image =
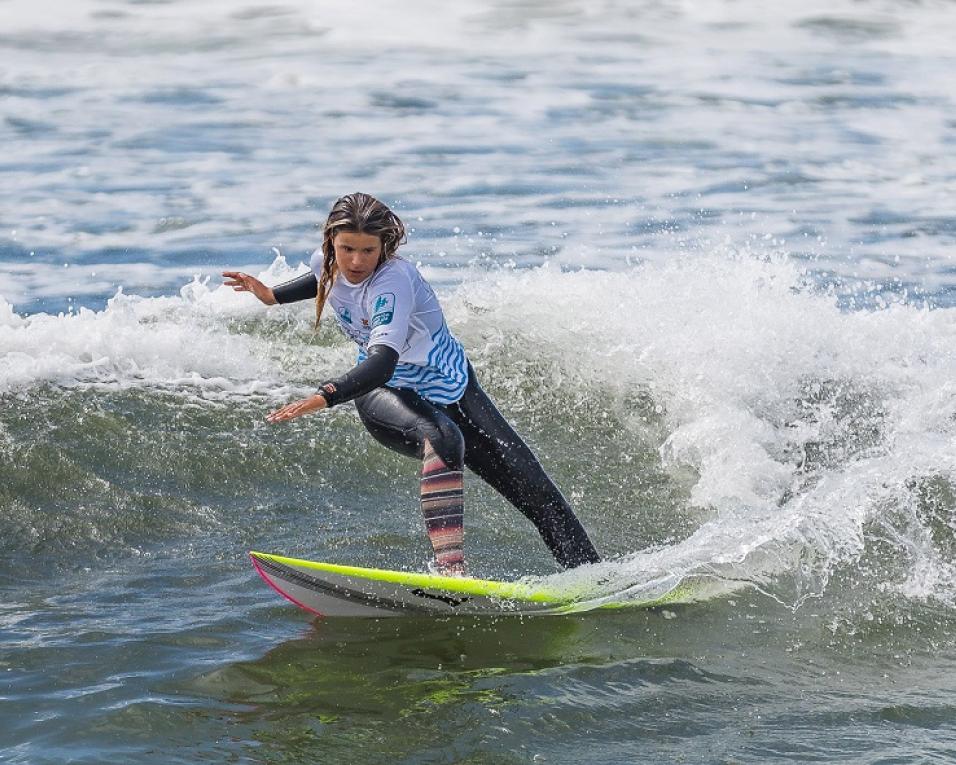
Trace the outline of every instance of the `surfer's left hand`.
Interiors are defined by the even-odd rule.
[[[294,402],[271,412],[266,418],[267,422],[274,423],[285,421],[296,417],[323,409],[327,407],[327,402],[324,396],[319,395],[315,395],[305,399]]]

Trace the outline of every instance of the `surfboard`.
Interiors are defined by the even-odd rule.
[[[606,598],[589,601],[584,591],[557,587],[531,581],[510,582],[370,568],[304,560],[252,551],[250,557],[257,572],[275,591],[299,607],[318,615],[340,617],[359,617],[513,615],[548,615],[567,614],[595,609],[645,608],[695,600],[695,588],[692,582],[681,582],[649,598],[628,599],[621,601]]]

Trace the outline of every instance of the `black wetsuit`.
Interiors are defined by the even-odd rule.
[[[361,420],[373,437],[389,448],[415,458],[422,459],[426,439],[448,467],[459,471],[465,465],[501,494],[533,523],[556,560],[565,568],[597,562],[600,558],[570,506],[529,448],[503,417],[479,384],[472,366],[468,363],[468,383],[462,398],[451,404],[434,404],[410,389],[387,387],[399,358],[398,351],[383,345],[371,345],[367,358],[341,377],[323,383],[319,391],[327,400],[330,406],[354,400]],[[278,303],[287,303],[317,296],[317,283],[313,274],[309,273],[272,289]]]

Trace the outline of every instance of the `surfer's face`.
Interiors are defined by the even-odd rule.
[[[360,283],[374,272],[378,264],[382,251],[381,238],[377,235],[352,232],[342,232],[335,235],[333,242],[336,264],[339,271],[351,283]]]

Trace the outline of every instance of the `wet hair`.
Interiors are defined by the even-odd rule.
[[[407,240],[403,222],[383,203],[366,193],[356,192],[339,198],[333,206],[324,225],[322,249],[323,259],[316,304],[316,328],[321,317],[330,289],[337,275],[333,240],[338,233],[358,233],[378,236],[383,247],[377,267],[395,255],[398,247]]]

